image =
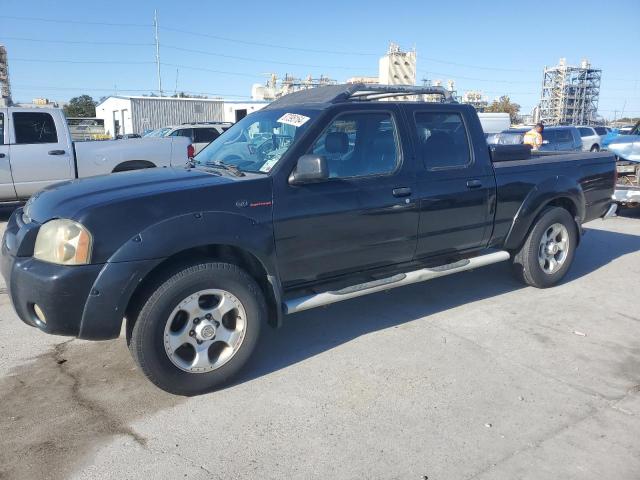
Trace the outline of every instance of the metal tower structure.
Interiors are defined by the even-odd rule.
[[[588,125],[596,122],[602,70],[592,68],[588,60],[584,59],[579,67],[566,65],[566,59],[561,58],[558,65],[553,67],[545,67],[544,71],[539,116],[541,122],[550,125]]]
[[[0,106],[7,105],[11,105],[11,94],[9,78],[8,67],[7,52],[6,48],[2,45],[0,45]]]

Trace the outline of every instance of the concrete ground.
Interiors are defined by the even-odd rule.
[[[5,293],[0,294],[0,479],[95,479],[99,478],[288,479],[368,478],[379,479],[554,479],[639,479],[640,470],[640,212],[630,212],[615,220],[591,222],[568,278],[560,286],[546,290],[525,288],[512,279],[506,263],[362,298],[292,316],[281,331],[267,333],[258,353],[233,387],[193,399],[170,396],[149,384],[135,367],[122,340],[93,343],[45,335],[19,322]]]

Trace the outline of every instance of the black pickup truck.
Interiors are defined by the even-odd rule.
[[[330,86],[289,94],[243,119],[202,150],[185,168],[158,168],[61,183],[39,192],[9,218],[2,244],[2,271],[16,311],[23,321],[48,333],[98,340],[119,337],[123,325],[132,355],[144,374],[160,388],[177,394],[191,395],[209,391],[229,380],[249,358],[265,325],[280,326],[284,315],[502,261],[511,261],[516,275],[529,285],[546,288],[560,281],[570,267],[585,222],[615,213],[611,200],[615,182],[615,156],[605,153],[538,155],[521,146],[488,147],[474,108],[452,102],[447,91],[437,88],[357,85]],[[442,102],[410,101],[423,95],[442,96]]]

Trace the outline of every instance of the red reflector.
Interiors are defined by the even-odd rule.
[[[187,148],[187,152],[188,158],[193,158],[195,155],[195,151],[194,146],[190,144]]]

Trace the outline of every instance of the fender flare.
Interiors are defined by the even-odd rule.
[[[248,251],[262,263],[267,273],[271,274],[275,272],[275,263],[272,258],[275,253],[273,230],[271,223],[259,223],[255,220],[240,214],[221,211],[207,211],[184,214],[166,219],[147,227],[124,244],[109,258],[108,262],[117,262],[167,258],[186,250],[209,245],[229,245]]]
[[[579,230],[585,215],[585,197],[581,186],[573,180],[565,176],[557,176],[546,180],[535,186],[525,198],[515,216],[504,243],[504,248],[508,250],[515,250],[522,245],[535,221],[544,208],[550,204],[558,201],[569,202],[573,209],[572,213]]]
[[[167,259],[194,248],[218,245],[238,248],[250,254],[259,261],[267,275],[266,281],[272,291],[276,308],[276,326],[280,326],[282,319],[281,300],[282,296],[278,272],[276,267],[274,239],[271,223],[259,223],[245,216],[228,212],[211,211],[186,214],[170,218],[149,226],[123,244],[108,260],[92,287],[92,292],[101,292],[100,296],[89,296],[86,303],[81,324],[81,338],[114,338],[118,336],[126,309],[138,287],[151,273]],[[95,325],[99,317],[101,325]],[[105,306],[110,311],[105,313]],[[236,232],[244,232],[240,236]]]

